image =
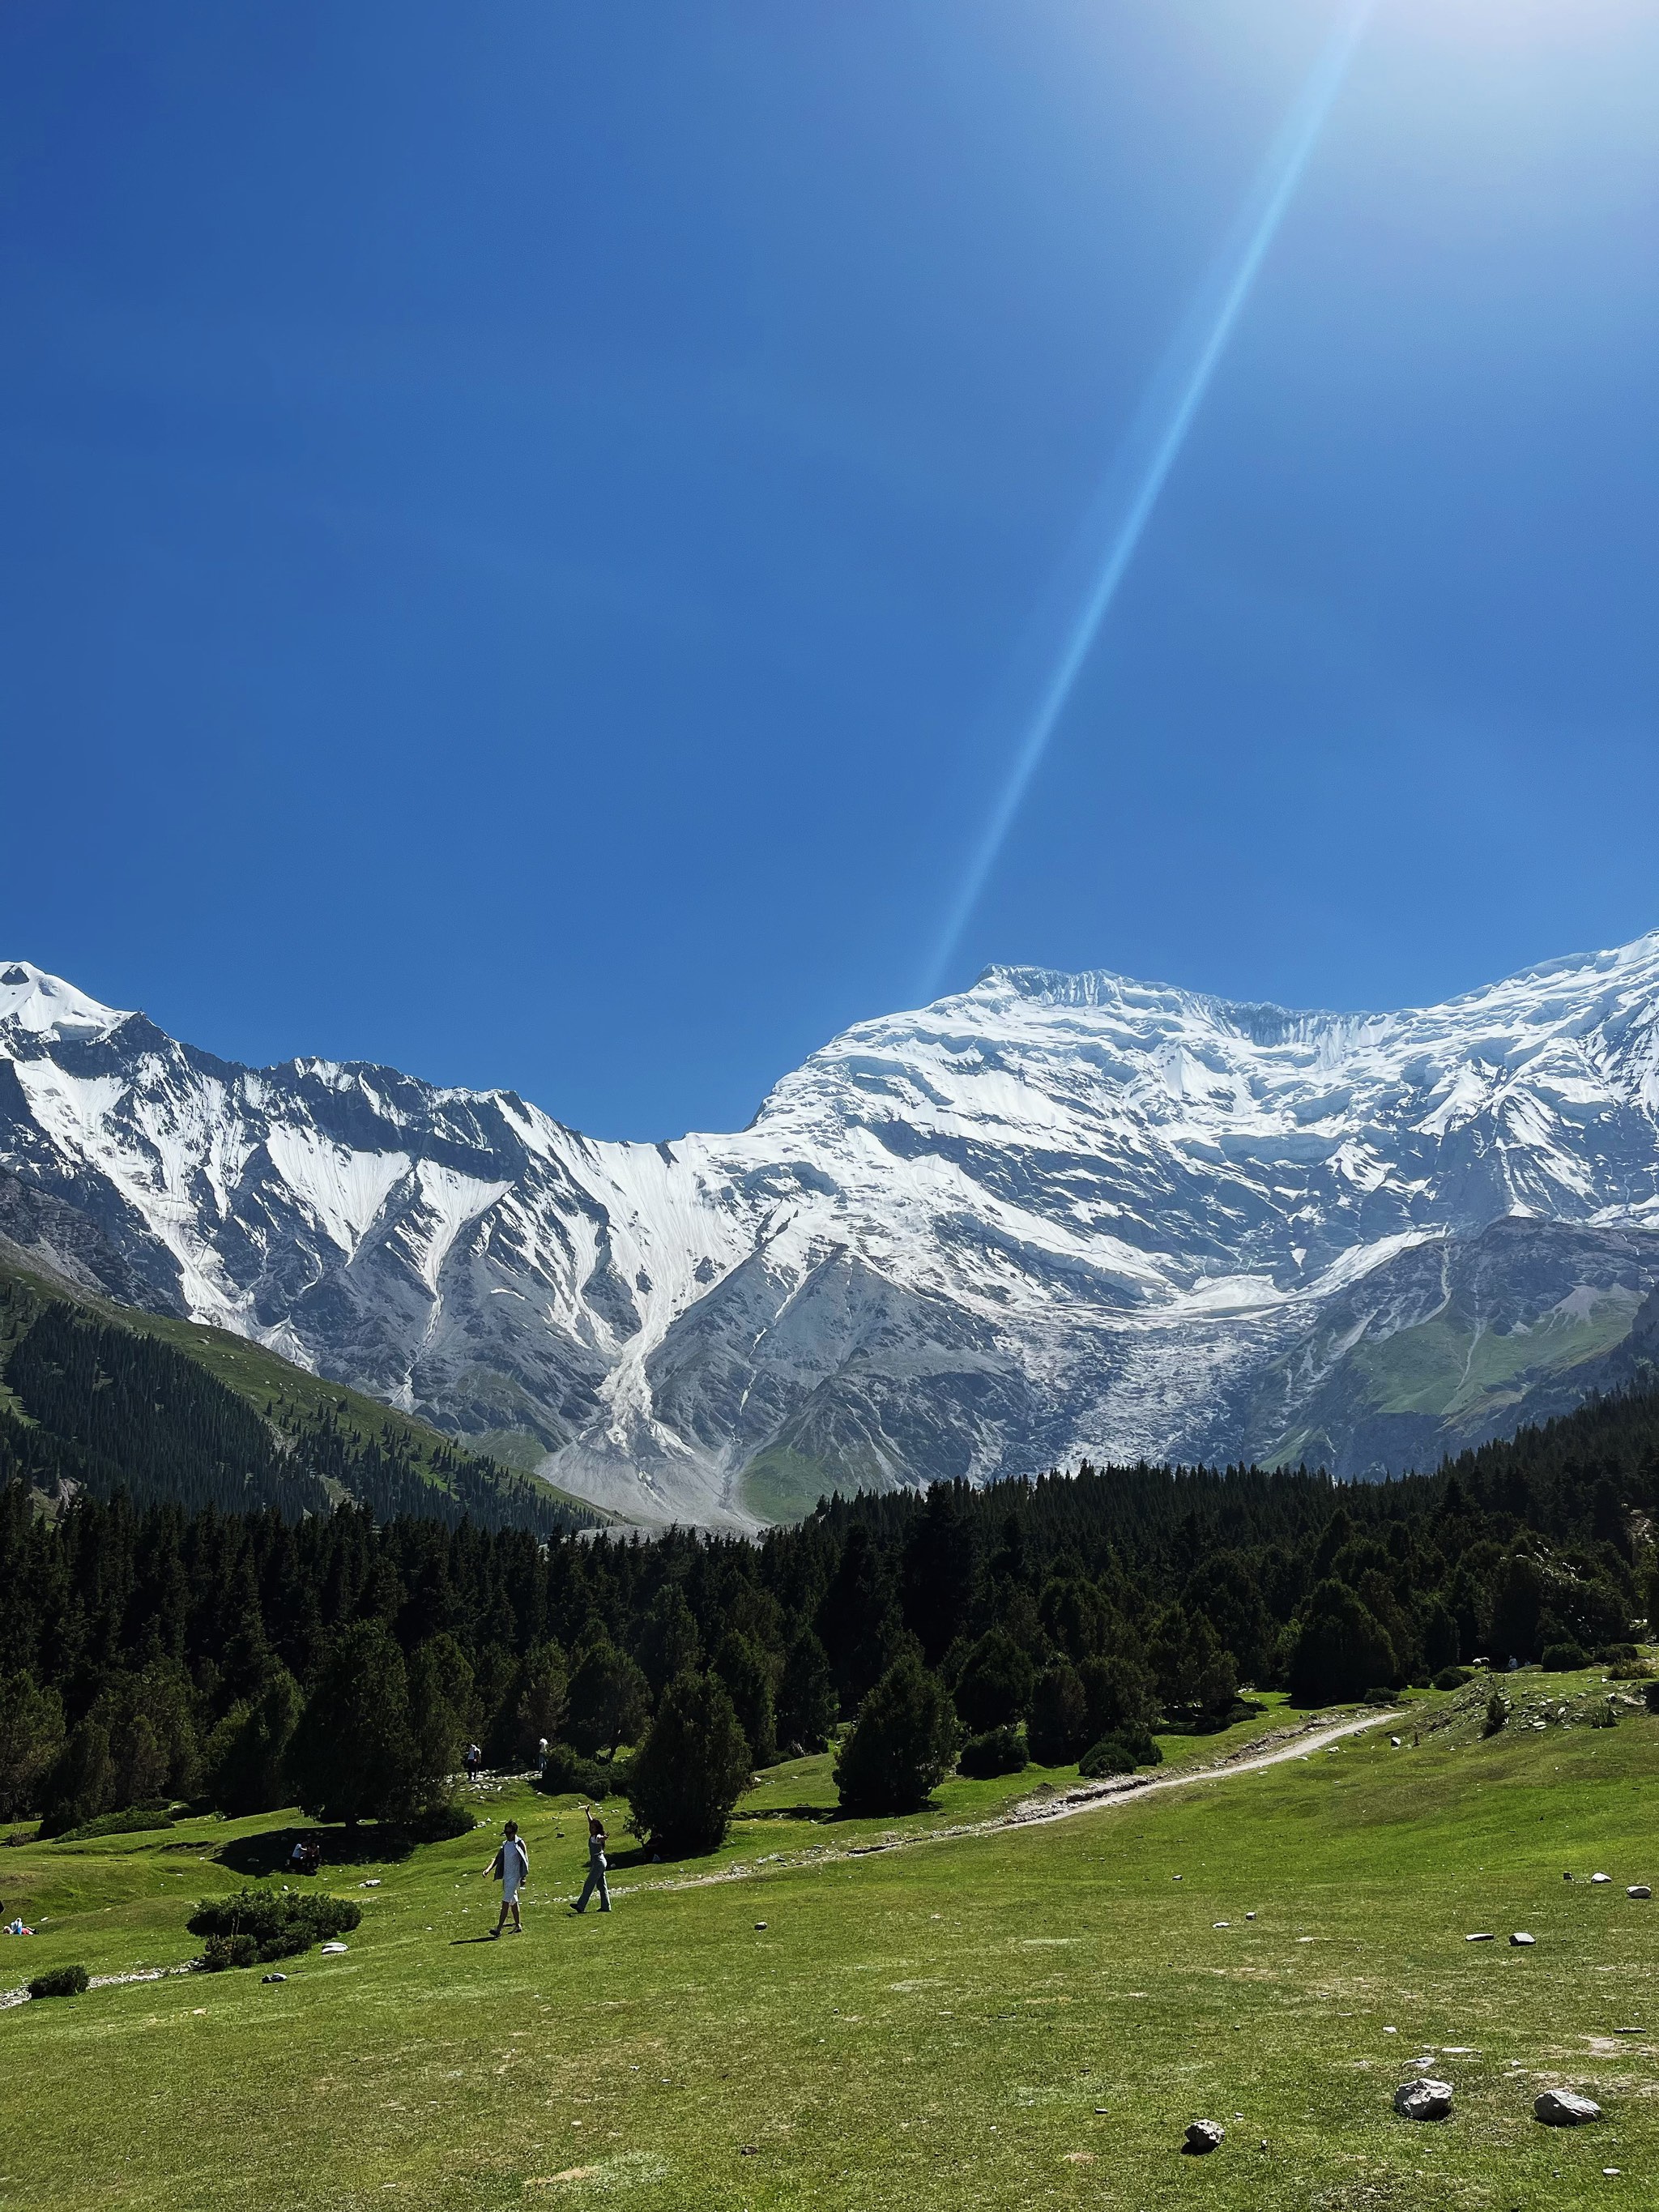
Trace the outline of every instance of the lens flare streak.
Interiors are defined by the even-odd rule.
[[[948,915],[931,969],[928,996],[936,995],[1142,538],[1340,91],[1376,0],[1349,0],[1270,153],[1208,281],[1149,388],[1100,503],[1105,553],[1068,629]]]

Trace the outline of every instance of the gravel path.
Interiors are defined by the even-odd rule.
[[[1185,1765],[1164,1775],[1153,1771],[1081,1784],[1060,1792],[1022,1800],[993,1819],[945,1826],[909,1835],[896,1832],[867,1844],[845,1847],[814,1846],[796,1856],[780,1852],[703,1875],[611,1884],[615,1895],[687,1889],[750,1879],[774,1869],[828,1865],[952,1839],[1043,1825],[1105,1808],[1154,1792],[1220,1781],[1311,1755],[1341,1740],[1400,1720],[1398,1711],[1370,1709],[1364,1715],[1333,1723],[1314,1720],[1259,1738],[1204,1765]]]

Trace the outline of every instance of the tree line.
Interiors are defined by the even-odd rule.
[[[1406,1481],[1342,1486],[1309,1471],[1085,1467],[1029,1481],[827,1500],[801,1524],[751,1540],[692,1534],[575,1536],[364,1510],[227,1511],[84,1492],[55,1512],[15,1474],[0,1496],[0,1818],[39,1815],[60,1832],[123,1807],[186,1799],[241,1814],[295,1802],[324,1818],[411,1817],[441,1806],[464,1741],[475,1737],[493,1765],[522,1771],[547,1739],[550,1786],[629,1786],[641,1831],[677,1848],[716,1840],[751,1770],[835,1741],[843,1803],[890,1811],[918,1804],[943,1774],[1091,1759],[1103,1769],[1156,1757],[1155,1732],[1224,1725],[1244,1686],[1281,1686],[1310,1706],[1422,1682],[1477,1656],[1567,1664],[1620,1644],[1659,1607],[1652,1527],[1659,1505],[1659,1391],[1611,1399]]]

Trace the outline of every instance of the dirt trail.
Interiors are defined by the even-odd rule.
[[[1169,1772],[1126,1776],[1018,1802],[1000,1815],[983,1820],[948,1825],[908,1835],[896,1832],[866,1844],[845,1847],[814,1846],[797,1855],[780,1852],[703,1875],[611,1884],[616,1895],[685,1889],[752,1879],[764,1873],[833,1864],[958,1838],[1048,1824],[1139,1799],[1150,1793],[1224,1780],[1237,1775],[1254,1773],[1293,1759],[1304,1759],[1340,1740],[1401,1720],[1398,1711],[1371,1710],[1334,1724],[1312,1721],[1254,1740],[1206,1765],[1185,1765]]]
[[[1018,1802],[1000,1815],[980,1821],[953,1824],[908,1835],[896,1832],[866,1844],[839,1849],[817,1845],[795,1855],[781,1852],[703,1875],[611,1884],[617,1896],[694,1888],[753,1879],[766,1872],[830,1865],[952,1839],[1048,1824],[1137,1800],[1151,1793],[1216,1782],[1306,1757],[1340,1740],[1400,1720],[1394,1711],[1369,1711],[1338,1723],[1309,1721],[1294,1729],[1274,1731],[1203,1765],[1184,1765],[1167,1773],[1151,1772],[1118,1778]],[[158,1979],[193,1971],[189,1965],[91,1978],[90,1987]],[[27,1988],[0,1990],[0,2010],[29,2001]]]

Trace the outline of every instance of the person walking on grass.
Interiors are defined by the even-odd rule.
[[[606,1879],[607,1862],[605,1850],[606,1832],[597,1813],[585,1804],[581,1808],[586,1815],[588,1830],[588,1873],[580,1897],[573,1910],[579,1914],[585,1912],[590,1897],[597,1889],[600,1911],[607,1913],[611,1910]]]
[[[523,1932],[519,1899],[521,1887],[527,1880],[529,1870],[527,1851],[514,1820],[507,1820],[501,1844],[486,1871],[489,1878],[501,1880],[502,1893],[499,1916],[494,1936],[498,1939],[510,1911],[514,1933]]]

